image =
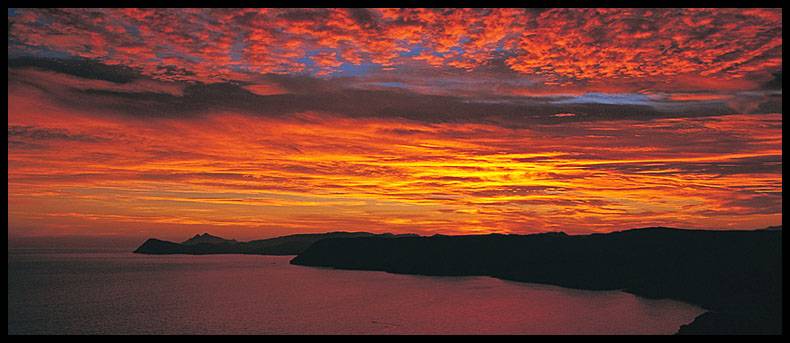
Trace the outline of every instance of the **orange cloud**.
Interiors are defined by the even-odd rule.
[[[675,93],[669,95],[669,100],[676,101],[718,101],[731,99],[733,96],[725,94],[697,93]]]
[[[15,91],[9,95],[8,199],[10,232],[48,234],[69,232],[94,233],[110,230],[154,234],[156,230],[185,234],[199,229],[231,233],[240,238],[301,231],[358,230],[431,233],[509,232],[520,233],[549,230],[592,232],[653,225],[725,229],[773,225],[781,223],[781,114],[746,115],[630,121],[561,122],[514,130],[487,124],[423,123],[399,119],[354,119],[339,115],[304,113],[296,116],[267,118],[223,113],[187,120],[113,118],[48,106],[46,99]]]
[[[782,223],[781,9],[9,9],[9,59],[8,124],[8,234],[155,234],[162,230],[177,236],[205,230],[245,238],[300,232],[351,230],[430,233],[533,232],[551,230],[593,232],[654,225],[722,229],[763,227]]]

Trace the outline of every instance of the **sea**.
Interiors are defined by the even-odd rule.
[[[13,248],[8,246],[8,334],[672,334],[705,310],[679,301],[647,299],[619,291],[594,291],[570,289],[548,285],[513,282],[489,277],[444,277],[403,275],[374,271],[355,271],[290,265],[291,256],[225,255],[192,256],[188,255],[141,255],[118,249]]]

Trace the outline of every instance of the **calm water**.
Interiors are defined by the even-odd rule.
[[[227,255],[203,256],[147,256],[115,251],[84,252],[8,248],[8,333],[129,334],[436,334],[559,334],[671,334],[704,311],[696,307],[674,301],[642,299],[626,293],[582,291],[543,285],[516,283],[485,277],[431,277],[389,274],[380,272],[334,270],[289,265],[290,257]]]

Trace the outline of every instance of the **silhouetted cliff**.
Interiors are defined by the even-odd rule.
[[[235,240],[230,240],[208,234],[207,232],[202,234],[198,234],[180,244],[186,245],[209,244],[228,244],[239,243]]]
[[[215,254],[250,254],[273,255],[295,255],[302,252],[313,243],[322,239],[330,238],[377,237],[384,238],[416,236],[410,235],[377,234],[362,232],[333,232],[329,233],[309,234],[299,234],[267,239],[244,242],[239,242],[235,240],[230,240],[208,234],[198,235],[182,243],[178,243],[154,239],[149,239],[134,251],[135,253],[160,255],[165,254],[190,254],[194,255]]]
[[[387,239],[372,237],[348,238],[331,238],[318,241],[292,260],[292,264],[350,269],[386,271],[396,273],[430,275],[485,275],[516,281],[552,284],[572,288],[602,290],[622,290],[648,298],[670,298],[698,305],[711,311],[679,330],[683,334],[706,333],[781,333],[781,231],[769,230],[745,231],[715,231],[648,228],[604,234],[570,236],[563,233],[552,233],[529,235],[498,235],[410,237]]]

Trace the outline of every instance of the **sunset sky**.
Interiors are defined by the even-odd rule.
[[[617,9],[301,9],[172,9],[8,9],[8,236],[113,235],[182,239],[203,231],[230,238],[249,239],[308,232],[357,231],[430,234],[529,233],[559,230],[575,234],[654,226],[715,229],[758,228],[781,224],[782,187],[782,9],[701,9],[679,10]]]

